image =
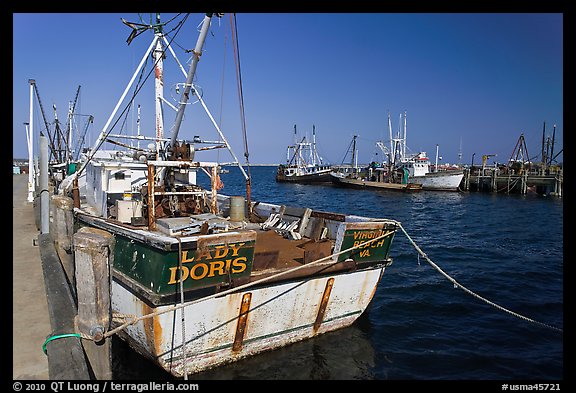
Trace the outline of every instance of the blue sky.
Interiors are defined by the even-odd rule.
[[[397,131],[400,113],[407,112],[407,146],[413,152],[424,150],[434,160],[437,143],[444,162],[458,163],[458,152],[462,152],[462,163],[469,164],[474,153],[477,164],[482,154],[497,154],[491,161],[507,162],[521,134],[525,137],[530,158],[540,157],[543,121],[550,136],[556,123],[556,153],[563,148],[563,15],[558,13],[407,13],[274,13],[268,14],[238,13],[237,18],[245,113],[251,164],[277,163],[285,161],[287,145],[293,142],[293,129],[296,124],[299,137],[310,135],[314,124],[319,152],[327,162],[341,164],[354,133],[358,135],[360,162],[367,162],[375,158],[376,140],[388,140],[387,115],[391,115],[393,132]],[[56,104],[59,121],[65,121],[69,104],[81,85],[76,113],[95,116],[94,124],[88,128],[92,142],[99,134],[153,37],[151,31],[140,35],[128,47],[126,40],[131,31],[119,19],[149,22],[150,14],[124,13],[81,14],[15,13],[13,19],[13,157],[27,157],[25,125],[29,118],[29,79],[35,79],[48,121],[54,122],[52,104]],[[229,14],[214,21],[198,69],[196,84],[201,87],[204,99],[238,156],[243,161],[243,149],[229,19]],[[214,140],[217,135],[199,103],[188,106],[179,137],[190,139],[195,135]],[[175,39],[175,49],[181,61],[188,61],[190,56],[181,50],[194,48],[203,14],[191,14]],[[153,136],[153,85],[148,81],[136,101],[142,108],[141,133]],[[183,74],[174,72],[171,57],[165,60],[165,94],[172,103],[176,102],[175,82],[184,82]],[[136,134],[136,115],[129,112],[122,132]],[[216,158],[225,163],[231,159],[225,151],[196,156],[203,161]],[[34,109],[35,134],[44,126],[36,99]],[[176,113],[165,107],[165,128],[170,129]],[[161,14],[162,21],[169,21],[176,13]],[[82,132],[86,116],[79,116],[77,122]],[[183,13],[168,26],[169,31],[182,17]],[[113,132],[120,133],[121,120]]]

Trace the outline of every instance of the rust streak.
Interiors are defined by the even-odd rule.
[[[153,329],[154,338],[155,352],[157,355],[160,351],[161,347],[163,341],[162,328],[160,321],[160,317],[159,316],[155,316],[151,319],[153,319]]]
[[[334,278],[330,278],[327,282],[326,285],[318,312],[313,328],[314,333],[316,333],[320,327],[321,323],[322,323],[327,306],[333,285],[334,281]]]
[[[154,322],[151,318],[147,318],[142,320],[144,327],[144,333],[146,337],[147,344],[151,352],[155,354],[156,352],[156,343],[154,326]],[[149,314],[153,312],[152,308],[147,305],[148,304],[141,302],[143,315]]]
[[[234,341],[232,349],[235,352],[240,351],[242,348],[246,327],[248,317],[248,313],[251,301],[251,293],[247,293],[243,295],[238,320]]]

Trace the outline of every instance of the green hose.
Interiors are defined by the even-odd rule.
[[[61,338],[72,337],[76,337],[80,338],[80,334],[74,333],[69,333],[71,334],[66,334],[56,335],[49,337],[48,337],[42,346],[43,351],[47,356],[47,352],[46,347],[47,343],[53,340]]]

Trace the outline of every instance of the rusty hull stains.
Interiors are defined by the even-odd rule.
[[[318,310],[317,316],[315,321],[313,327],[314,334],[316,334],[319,328],[322,323],[327,306],[330,296],[331,292],[334,282],[334,278],[330,278],[327,282],[324,290],[319,309]]]
[[[248,313],[250,306],[252,294],[250,292],[243,294],[238,321],[233,346],[232,348],[233,352],[241,351],[248,317]]]
[[[144,331],[146,338],[147,344],[151,351],[155,356],[159,356],[161,351],[162,339],[162,327],[159,320],[159,316],[154,316],[151,318],[147,318],[142,320],[144,327]],[[155,310],[147,305],[146,303],[142,302],[142,315],[152,314]]]

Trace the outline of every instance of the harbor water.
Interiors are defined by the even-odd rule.
[[[190,376],[191,380],[232,379],[363,380],[492,380],[559,381],[564,377],[563,333],[517,317],[483,301],[458,288],[421,257],[405,235],[399,230],[392,247],[393,264],[385,271],[370,307],[352,326],[213,370]],[[459,283],[481,296],[511,311],[551,326],[563,329],[563,199],[533,195],[506,195],[471,192],[437,192],[425,191],[414,193],[339,188],[330,184],[310,185],[275,183],[276,166],[250,167],[252,178],[252,200],[312,208],[316,210],[394,219],[401,222],[406,231],[428,257]],[[170,375],[132,353],[115,338],[119,354],[114,374],[120,379],[172,379]],[[238,168],[232,167],[229,173],[220,176],[225,186],[221,193],[229,195],[245,195],[245,183]],[[199,174],[199,181],[209,188],[209,179]]]

